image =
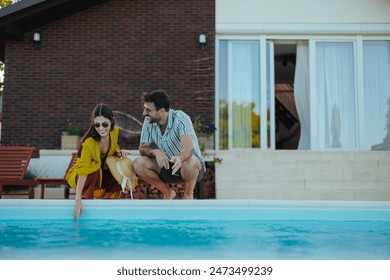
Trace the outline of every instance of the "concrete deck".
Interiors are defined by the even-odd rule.
[[[311,200],[390,201],[390,151],[367,151],[363,152],[355,151],[296,151],[290,150],[280,151],[260,151],[248,150],[246,151],[218,151],[217,156],[223,159],[222,164],[216,167],[216,199],[263,199],[276,200],[280,199],[295,200]]]
[[[367,151],[363,152],[355,151],[297,151],[293,150],[263,151],[247,150],[245,151],[227,151],[209,152],[211,159],[214,155],[222,159],[222,163],[216,165],[215,177],[216,181],[216,199],[248,199],[271,200],[332,200],[355,201],[390,201],[390,151]],[[32,159],[28,169],[39,177],[48,178],[63,177],[66,169],[71,158],[72,150],[40,150],[40,157]],[[53,187],[48,186],[45,193],[45,199],[63,199],[63,186]],[[35,198],[39,198],[40,188],[38,185],[35,189]],[[130,151],[133,158],[138,157],[138,151]],[[9,197],[5,195],[4,198],[21,198],[16,196]]]

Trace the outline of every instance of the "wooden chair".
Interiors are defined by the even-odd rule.
[[[25,179],[27,169],[35,147],[19,146],[0,146],[0,199],[2,198],[3,190],[3,186],[28,186],[28,192],[26,193],[30,199],[34,199],[34,189],[36,182],[32,179]],[[9,192],[10,195],[21,194],[17,193]]]
[[[66,175],[69,170],[76,162],[78,157],[77,158],[77,153],[72,153],[72,157],[63,178],[37,178],[35,179],[38,185],[39,183],[41,187],[41,191],[40,198],[44,200],[45,186],[46,185],[65,185],[64,196],[65,199],[68,199],[70,195],[70,188],[71,188],[65,178]]]
[[[113,109],[113,113],[116,121],[116,125],[119,129],[120,133],[124,139],[128,139],[127,140],[132,138],[139,137],[141,133],[142,127],[142,122],[140,121],[136,118],[130,115],[120,111],[114,110]]]

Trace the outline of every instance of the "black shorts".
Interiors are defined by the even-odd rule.
[[[161,168],[159,175],[160,178],[163,182],[171,184],[176,183],[182,183],[183,181],[180,175],[180,168],[173,176],[172,173],[172,169],[173,163],[170,163],[170,167],[169,169]],[[204,168],[202,167],[197,178],[197,182],[198,182],[203,179],[204,173]]]

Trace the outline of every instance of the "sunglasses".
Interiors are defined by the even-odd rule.
[[[143,110],[147,112],[148,113],[155,110],[157,111],[157,109],[151,109],[144,107],[143,106]]]
[[[106,123],[95,123],[92,125],[96,128],[99,128],[101,125],[104,129],[105,128],[109,127],[110,124],[105,122]]]

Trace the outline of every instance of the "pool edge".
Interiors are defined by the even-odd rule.
[[[390,221],[390,202],[366,201],[307,201],[269,200],[173,200],[169,201],[161,200],[83,200],[84,214],[80,219],[116,219],[131,220],[146,219],[174,219],[178,220],[189,219],[199,219],[212,220],[219,219],[238,220],[242,219],[265,220],[284,220],[288,219],[295,220],[367,220]],[[73,219],[74,200],[42,200],[6,199],[0,201],[0,220],[35,219]]]

